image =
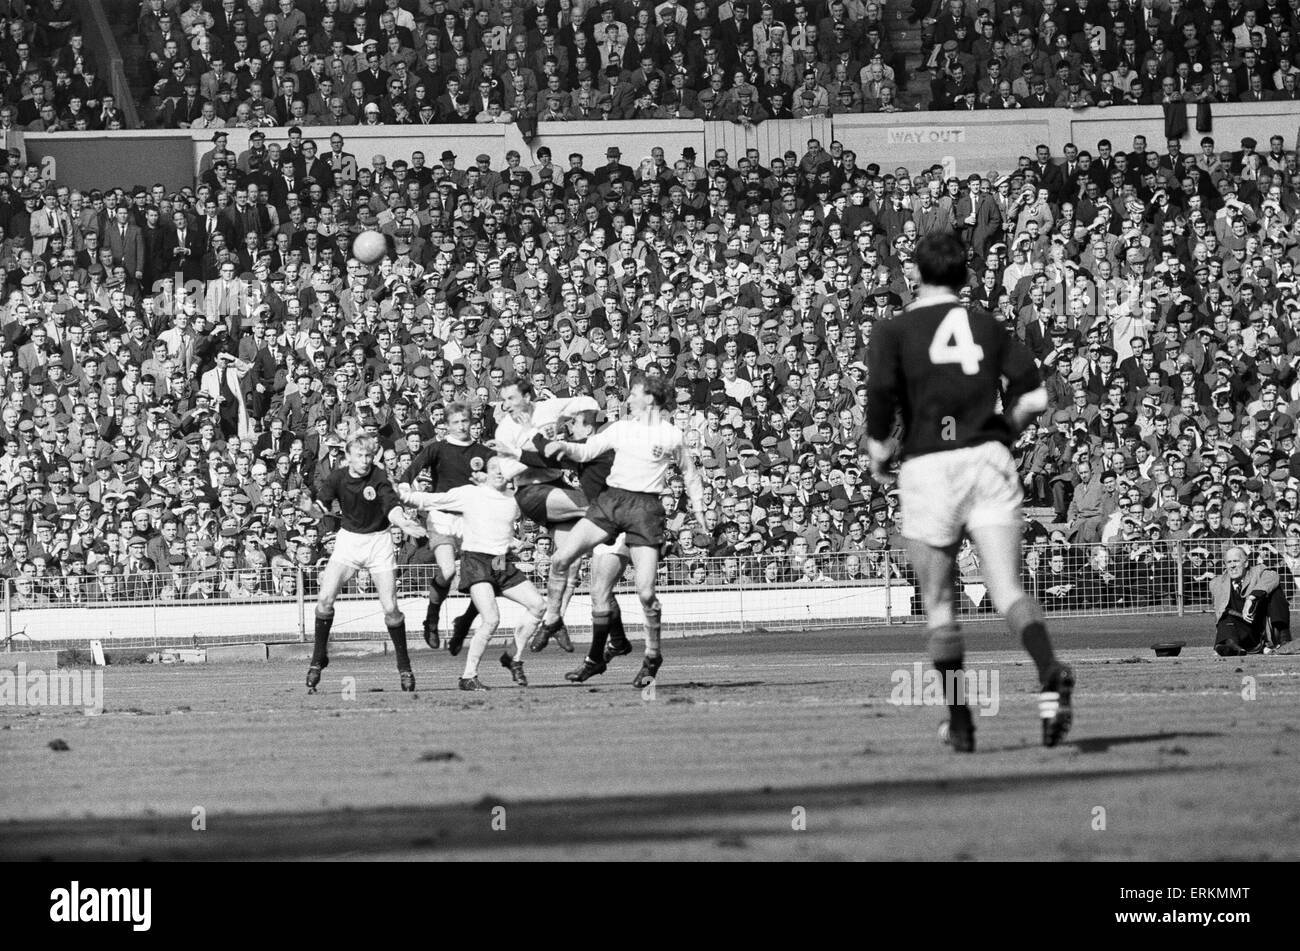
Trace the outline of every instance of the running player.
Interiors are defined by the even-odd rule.
[[[321,482],[316,501],[322,514],[331,515],[331,507],[336,501],[341,514],[341,523],[332,554],[320,578],[320,588],[315,610],[315,644],[305,683],[313,694],[328,663],[327,647],[334,616],[334,603],[338,593],[358,569],[366,568],[373,579],[397,660],[401,689],[408,692],[416,690],[407,650],[405,623],[397,600],[396,577],[397,564],[389,525],[395,526],[414,538],[425,536],[425,529],[406,514],[386,472],[372,464],[379,445],[375,437],[360,433],[352,436],[346,447],[346,465],[328,473]]]
[[[1055,657],[1039,605],[1021,586],[1022,487],[1008,446],[1016,433],[1047,407],[1047,396],[1031,353],[992,317],[969,313],[955,295],[966,279],[966,254],[960,242],[950,235],[928,235],[918,243],[915,254],[921,285],[918,296],[901,317],[877,323],[869,353],[867,436],[873,474],[882,481],[899,447],[892,435],[896,411],[901,412],[903,432],[898,478],[905,539],[927,608],[930,658],[944,679],[948,709],[947,740],[958,752],[974,751],[974,722],[959,694],[965,650],[954,614],[954,559],[965,531],[978,548],[984,577],[991,597],[1036,664],[1042,690],[1039,702],[1043,744],[1054,747],[1071,727],[1074,672]],[[1000,396],[1004,413],[996,411]]]
[[[458,682],[459,690],[476,691],[490,689],[477,678],[479,662],[499,624],[498,595],[522,605],[528,613],[528,618],[514,629],[515,654],[503,653],[500,659],[502,665],[511,671],[513,681],[520,686],[528,686],[521,655],[546,605],[542,596],[511,560],[510,551],[515,546],[514,527],[521,511],[502,471],[502,460],[494,457],[486,465],[486,483],[459,486],[446,492],[432,493],[404,490],[402,500],[419,507],[459,513],[462,517],[462,547],[459,576],[459,591],[469,594],[482,619],[470,642],[464,672]]]
[[[503,385],[501,392],[503,416],[498,423],[493,446],[500,452],[516,457],[525,451],[539,449],[538,436],[542,437],[541,446],[554,437],[555,424],[563,413],[597,406],[591,397],[535,401],[535,387],[529,378],[516,378]],[[559,550],[573,525],[585,514],[588,500],[582,493],[566,485],[559,468],[531,466],[510,458],[505,465],[506,475],[516,484],[516,500],[523,514],[537,524],[551,530],[554,550]],[[532,651],[542,651],[552,636],[564,651],[573,652],[572,642],[562,620],[558,627],[538,634],[531,646]],[[561,616],[576,584],[577,564],[565,588]]]
[[[475,475],[481,473],[493,452],[469,438],[470,414],[465,403],[455,402],[446,407],[447,436],[444,440],[432,442],[422,448],[399,479],[398,492],[409,489],[420,474],[428,472],[433,492],[441,493],[472,482]],[[435,566],[429,589],[423,636],[430,648],[437,649],[440,645],[438,626],[440,610],[449,593],[456,566],[456,546],[459,540],[461,519],[457,516],[436,510],[430,513],[428,545],[435,557]],[[448,645],[450,654],[458,654],[477,612],[472,600],[470,607],[453,622],[453,633]]]
[[[547,454],[561,454],[586,463],[611,450],[615,452],[605,491],[589,505],[586,516],[578,522],[552,558],[544,627],[553,628],[560,623],[559,611],[570,567],[597,545],[624,534],[635,570],[635,586],[642,606],[645,629],[645,657],[633,685],[642,688],[654,680],[663,662],[660,640],[661,608],[654,589],[666,519],[660,496],[665,491],[670,467],[676,462],[681,470],[697,522],[704,531],[703,490],[701,479],[684,444],[683,434],[664,415],[671,386],[663,377],[637,378],[633,381],[628,399],[629,418],[615,422],[583,443],[560,442],[547,447]]]
[[[605,671],[611,658],[631,653],[632,647],[623,628],[621,612],[613,589],[631,561],[631,554],[624,535],[620,534],[611,544],[598,544],[592,552],[589,586],[592,614],[593,636],[589,651],[581,666],[565,675],[568,680],[579,683]],[[587,463],[555,456],[546,456],[539,450],[521,452],[520,461],[533,468],[563,467],[577,470],[582,492],[587,499],[595,500],[605,491],[614,456],[613,451],[605,451]],[[571,415],[567,412],[559,421],[560,427],[567,427],[568,441],[582,443],[596,432],[600,413],[594,409],[583,409]]]

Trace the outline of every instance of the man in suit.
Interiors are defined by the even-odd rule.
[[[247,294],[242,282],[236,276],[236,266],[231,258],[220,265],[217,277],[208,284],[205,300],[205,312],[211,320],[224,322],[232,340],[239,340],[243,319],[247,310]]]
[[[324,158],[333,173],[334,181],[336,185],[346,182],[355,182],[358,170],[357,161],[354,154],[343,151],[344,139],[337,133],[333,133],[330,138],[331,149]]]
[[[198,76],[190,73],[183,82],[183,94],[170,101],[163,111],[162,124],[169,128],[189,128],[193,121],[201,117],[203,105],[207,100],[199,94],[200,81]]]
[[[610,100],[611,106],[609,119],[619,119],[629,117],[634,108],[635,94],[628,83],[623,83],[620,67],[612,65],[605,69],[606,85],[602,95]]]
[[[218,354],[217,364],[202,375],[200,389],[212,398],[217,407],[221,434],[224,438],[249,437],[253,433],[247,404],[252,388],[248,364],[238,360],[233,354],[223,351]]]
[[[1038,176],[1038,187],[1047,188],[1050,196],[1054,198],[1058,195],[1064,184],[1064,179],[1061,168],[1052,160],[1049,147],[1043,143],[1036,147],[1036,157],[1034,162],[1031,166]]]
[[[114,263],[123,265],[129,275],[133,276],[136,281],[142,280],[145,255],[143,237],[139,228],[132,220],[129,205],[121,204],[115,210],[114,220],[106,227],[105,245],[112,253]]]
[[[1289,621],[1289,607],[1277,573],[1259,564],[1249,564],[1245,549],[1233,546],[1224,553],[1225,571],[1210,581],[1210,591],[1216,619],[1215,651],[1220,657],[1262,652],[1266,648],[1290,642]]]
[[[172,216],[172,227],[166,234],[163,250],[163,259],[173,273],[180,272],[184,281],[201,279],[200,263],[204,253],[204,238],[202,230],[193,226],[184,211],[175,211]]]

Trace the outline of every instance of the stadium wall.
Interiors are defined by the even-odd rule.
[[[802,156],[808,139],[839,140],[858,153],[861,163],[875,162],[888,171],[901,165],[913,170],[941,162],[953,175],[1009,171],[1040,142],[1049,143],[1057,156],[1067,140],[1089,149],[1102,137],[1125,149],[1134,134],[1145,134],[1151,147],[1164,150],[1164,112],[1147,106],[1078,110],[1037,110],[1015,113],[1010,122],[1003,112],[902,112],[891,114],[859,114],[816,119],[769,121],[749,130],[735,123],[688,120],[541,123],[534,138],[526,143],[515,125],[343,127],[347,148],[365,168],[378,153],[392,160],[422,149],[431,165],[446,148],[456,153],[461,168],[481,152],[490,156],[494,168],[503,167],[508,150],[519,151],[526,165],[536,164],[536,149],[547,145],[560,168],[568,168],[567,155],[581,152],[588,170],[604,164],[607,147],[619,146],[625,164],[634,166],[658,145],[671,162],[687,145],[697,150],[702,165],[716,148],[727,148],[733,161],[753,147],[765,158],[791,150]],[[210,131],[146,130],[71,136],[65,133],[26,133],[22,139],[31,161],[41,161],[45,178],[89,184],[161,182],[171,190],[194,183],[201,158],[212,148]],[[1241,138],[1283,134],[1292,146],[1300,144],[1300,119],[1291,103],[1215,104],[1211,132],[1221,150],[1237,149]],[[1182,139],[1184,151],[1196,152],[1202,133],[1195,131],[1195,109],[1189,108],[1188,132]],[[251,129],[229,129],[229,147],[237,154],[247,149]],[[306,127],[305,132],[325,149],[331,127]],[[272,142],[285,139],[284,129],[270,129]]]
[[[215,641],[237,637],[260,641],[304,640],[305,622],[315,598],[294,599],[172,603],[164,602],[7,610],[8,646],[22,650],[34,643],[87,641],[168,643],[182,640]],[[665,630],[678,634],[816,626],[838,626],[857,621],[907,617],[914,594],[912,586],[896,585],[888,589],[890,604],[886,609],[886,588],[880,584],[838,587],[816,585],[763,588],[728,588],[705,591],[670,591],[663,593]],[[341,636],[372,634],[384,630],[382,611],[374,595],[343,597],[336,602],[334,632]],[[570,612],[575,630],[589,628],[590,602],[587,593],[575,595]],[[639,601],[630,593],[619,598],[626,622],[637,626],[643,622]],[[523,620],[524,611],[512,602],[501,601],[502,629],[511,629]],[[408,619],[423,617],[426,600],[423,594],[400,599]],[[453,597],[444,612],[453,616],[463,611],[469,600]]]

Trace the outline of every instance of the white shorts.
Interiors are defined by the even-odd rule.
[[[593,550],[593,557],[604,555],[612,555],[630,561],[630,549],[626,541],[626,533],[620,533],[612,542],[599,544]]]
[[[463,520],[462,515],[435,510],[431,510],[427,517],[427,526],[430,538],[430,547],[437,547],[442,544],[451,544],[457,548],[463,535]]]
[[[368,534],[360,534],[341,529],[337,535],[330,563],[343,565],[355,571],[364,567],[373,574],[379,572],[395,572],[397,567],[394,547],[390,533],[385,531]]]
[[[906,460],[900,469],[898,482],[903,519],[902,535],[938,548],[958,543],[967,528],[1023,525],[1023,487],[1010,450],[999,442],[988,442],[976,446],[927,454]]]

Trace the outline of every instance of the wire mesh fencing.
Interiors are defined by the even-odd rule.
[[[87,574],[6,578],[4,595],[5,649],[19,649],[40,642],[74,642],[103,637],[120,646],[307,640],[323,565],[248,568],[233,564],[212,569],[121,572],[104,565]],[[859,627],[924,621],[925,614],[914,571],[904,549],[871,549],[834,552],[746,555],[673,554],[661,560],[656,580],[665,631],[682,634]],[[1120,539],[1099,544],[1032,544],[1023,551],[1022,584],[1052,616],[1204,613],[1210,610],[1209,581],[1224,570],[1223,553],[1234,544],[1246,549],[1249,559],[1277,571],[1288,599],[1295,600],[1300,569],[1300,538],[1155,540]],[[382,634],[384,625],[373,576],[359,571],[336,599],[334,632],[344,638]],[[995,615],[976,549],[964,544],[954,565],[959,617],[974,619]],[[415,637],[436,568],[431,562],[402,565],[397,573],[398,595]],[[565,620],[578,635],[590,629],[589,561],[583,561]],[[643,620],[630,565],[614,588],[627,625]],[[523,577],[544,593],[550,568],[547,557],[527,558],[515,562]],[[452,578],[452,595],[443,610],[443,628],[469,604]],[[502,629],[508,631],[523,620],[523,610],[502,599]]]

